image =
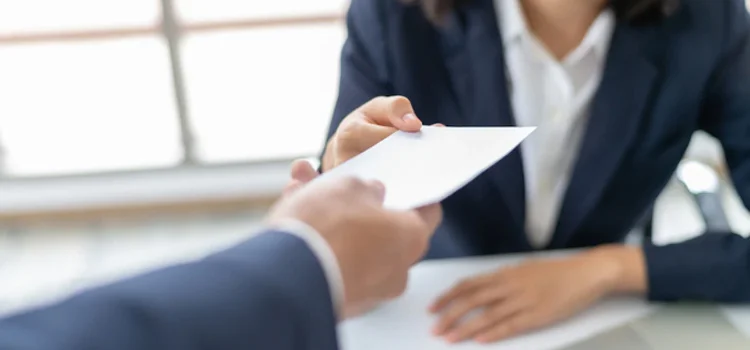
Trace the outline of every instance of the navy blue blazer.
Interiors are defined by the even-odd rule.
[[[618,22],[614,33],[601,85],[595,96],[585,136],[549,249],[585,247],[623,241],[625,236],[648,211],[669,180],[686,149],[694,131],[703,129],[721,141],[735,186],[746,206],[750,206],[750,20],[743,0],[682,0],[682,6],[667,20],[638,26]],[[400,0],[353,0],[347,19],[349,35],[342,52],[340,90],[329,134],[329,138],[346,115],[372,98],[381,95],[403,95],[410,99],[418,116],[427,124],[438,123],[456,126],[514,126],[505,71],[503,48],[493,0],[473,0],[453,13],[445,27],[431,26],[417,5],[404,5]],[[524,231],[525,195],[522,159],[518,149],[444,202],[444,224],[435,237],[428,257],[434,258],[532,251]],[[750,301],[750,242],[730,233],[716,233],[666,247],[645,246],[651,300],[704,299],[728,302]]]
[[[253,349],[302,350],[337,349],[336,322],[327,281],[319,262],[303,241],[294,236],[278,232],[268,232],[245,243],[197,262],[169,268],[83,293],[61,303],[0,320],[0,350],[190,350]]]

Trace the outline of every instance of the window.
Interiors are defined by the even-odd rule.
[[[9,46],[0,48],[0,93],[4,103],[0,103],[0,130],[8,155],[5,165],[9,174],[24,175],[43,175],[53,173],[86,172],[141,167],[152,167],[176,165],[182,157],[166,47],[157,36],[100,41]]]
[[[0,35],[5,38],[11,35],[24,35],[34,33],[61,33],[85,30],[96,31],[106,29],[129,28],[158,24],[161,10],[159,0],[132,0],[128,1],[120,0],[2,0],[0,4]]]
[[[6,0],[0,2],[0,124],[0,176],[23,177],[176,167],[185,164],[210,164],[296,158],[316,154],[323,143],[336,92],[338,77],[338,54],[346,34],[342,19],[348,0]]]
[[[339,50],[346,33],[341,19],[349,1],[345,0],[4,0],[0,3],[0,175],[17,177],[173,167],[188,163],[209,164],[232,162],[252,162],[314,155],[321,148],[336,92]]]
[[[286,158],[317,153],[323,144],[335,97],[338,78],[338,59],[340,46],[345,36],[343,27],[336,23],[314,23],[263,29],[254,29],[193,34],[186,37],[183,44],[188,102],[196,143],[196,156],[200,162],[217,162]]]
[[[325,16],[340,13],[344,10],[347,4],[347,0],[251,0],[175,0],[179,16],[186,22],[190,23],[213,22],[228,20],[259,19],[270,20],[288,18],[297,18],[311,16]]]

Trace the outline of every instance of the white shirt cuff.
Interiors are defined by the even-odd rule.
[[[302,239],[309,247],[321,264],[328,283],[331,294],[335,312],[340,320],[343,316],[343,307],[345,291],[343,279],[337,258],[326,240],[313,228],[302,221],[290,219],[273,224],[272,228],[278,230],[294,235]]]

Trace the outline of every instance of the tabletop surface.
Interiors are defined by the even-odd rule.
[[[503,342],[485,346],[470,342],[451,346],[429,334],[435,318],[426,312],[428,304],[443,291],[462,279],[523,261],[524,259],[549,258],[573,252],[555,252],[530,255],[509,255],[498,257],[470,258],[425,262],[412,269],[408,290],[404,296],[391,303],[383,305],[364,317],[345,323],[339,327],[344,350],[430,350],[453,349],[466,350],[481,349],[504,350],[631,350],[714,349],[729,350],[750,349],[750,306],[680,304],[662,305],[649,304],[638,298],[614,298],[605,300],[573,318],[551,327]],[[701,234],[705,228],[696,205],[682,186],[672,180],[655,204],[654,231],[654,244],[668,244],[686,240]],[[745,235],[750,234],[750,216],[733,189],[725,188],[722,195],[727,215],[734,232]]]
[[[436,319],[426,311],[428,306],[439,294],[461,279],[517,263],[526,259],[543,259],[567,254],[571,252],[559,252],[530,255],[521,255],[498,257],[457,259],[422,263],[413,269],[408,290],[401,298],[381,306],[369,314],[339,326],[344,350],[373,350],[378,349],[399,350],[482,349],[505,350],[525,349],[546,350],[651,349],[655,350],[719,348],[723,350],[750,349],[750,307],[688,304],[659,305],[647,303],[641,299],[624,297],[607,299],[584,312],[562,323],[529,334],[491,345],[482,345],[472,342],[450,345],[430,334],[430,330]]]

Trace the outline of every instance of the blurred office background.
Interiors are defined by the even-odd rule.
[[[314,155],[322,143],[337,85],[339,48],[346,35],[340,18],[346,7],[345,0],[294,0],[272,1],[248,0],[1,0],[0,5],[0,90],[0,127],[4,158],[2,174],[13,177],[63,175],[162,168],[199,164],[208,165],[235,162],[254,162]]]
[[[346,36],[343,18],[349,0],[0,0],[0,313],[63,296],[75,290],[168,263],[195,258],[248,237],[259,226],[262,215],[287,181],[289,161],[298,158],[314,158],[322,148],[337,89],[339,50]],[[664,243],[684,239],[702,231],[696,207],[677,180],[667,188],[657,204],[656,229],[679,221],[686,226],[679,235],[654,238]],[[698,134],[686,157],[700,160],[723,172],[721,149],[709,136]],[[734,228],[750,233],[750,218],[729,185],[721,192]]]
[[[174,261],[197,257],[249,236],[287,180],[290,159],[315,157],[323,144],[337,90],[339,50],[345,38],[344,16],[348,0],[0,0],[0,312],[51,298],[82,287]]]

